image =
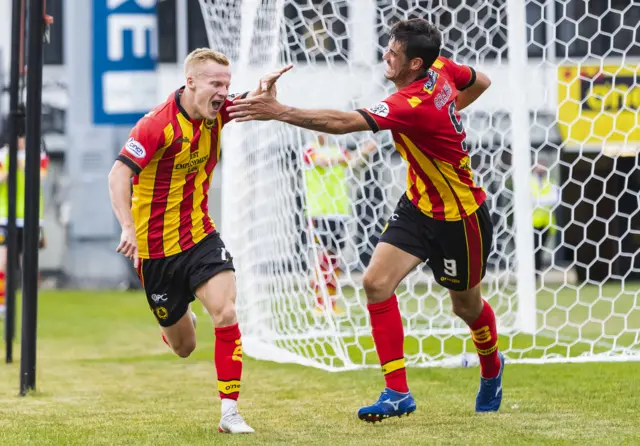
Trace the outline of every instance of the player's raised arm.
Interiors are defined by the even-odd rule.
[[[490,79],[484,74],[475,70],[471,67],[457,64],[449,59],[442,58],[440,59],[445,65],[447,71],[453,79],[458,92],[456,99],[456,107],[458,111],[462,110],[475,101],[483,93],[488,89],[491,84]]]
[[[332,109],[303,109],[284,105],[277,101],[271,92],[266,92],[250,98],[236,100],[233,105],[229,107],[230,117],[238,122],[244,122],[254,120],[268,121],[275,120],[283,122],[299,127],[332,134],[342,134],[370,130],[365,118],[355,111],[346,112]]]
[[[272,119],[275,119],[295,126],[318,131],[322,131],[333,134],[344,134],[362,131],[368,131],[370,128],[365,119],[357,111],[351,111],[347,112],[331,109],[303,109],[285,106],[284,112]]]
[[[488,89],[491,84],[490,78],[481,72],[476,72],[476,79],[474,83],[463,91],[459,91],[456,101],[456,106],[459,112],[465,108],[476,100]]]
[[[444,68],[453,80],[458,93],[456,100],[456,107],[458,111],[462,110],[475,101],[483,93],[488,89],[491,84],[490,79],[484,74],[475,70],[469,66],[458,64],[446,58],[442,57],[438,59],[439,63],[444,65]]]

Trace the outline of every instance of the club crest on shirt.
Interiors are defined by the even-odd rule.
[[[463,170],[467,170],[467,171],[471,172],[471,162],[469,156],[464,156],[460,161],[459,168]]]
[[[204,125],[206,129],[210,129],[213,127],[216,122],[217,117],[216,119],[210,120],[211,119],[207,119],[204,121]]]
[[[431,69],[427,71],[426,82],[424,83],[423,90],[428,93],[430,94],[434,91],[439,75],[439,74]]]
[[[381,101],[373,106],[366,109],[371,113],[381,117],[385,117],[388,116],[389,112],[389,108],[388,104],[383,101]]]
[[[125,145],[126,151],[133,155],[133,156],[137,158],[142,159],[146,156],[146,151],[140,142],[131,137],[127,141]]]

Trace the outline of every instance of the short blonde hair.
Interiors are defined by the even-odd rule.
[[[228,66],[230,65],[229,59],[222,53],[209,48],[197,48],[190,53],[186,58],[184,62],[184,68],[185,76],[188,72],[190,67],[196,64],[201,64],[208,61],[212,61],[217,63],[221,65]]]

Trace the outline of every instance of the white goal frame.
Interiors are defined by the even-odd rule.
[[[511,162],[495,179],[500,195],[508,189],[505,182],[513,184],[508,207],[495,204],[492,190],[488,192],[507,242],[494,246],[497,267],[488,271],[485,282],[487,296],[496,310],[500,334],[508,340],[500,346],[510,362],[535,363],[640,360],[640,327],[633,324],[640,319],[640,293],[629,288],[623,275],[619,291],[608,290],[605,285],[576,279],[577,259],[568,265],[546,268],[558,278],[555,284],[538,283],[535,276],[532,191],[528,179],[533,169],[530,110],[542,102],[564,104],[573,99],[560,97],[558,69],[565,64],[629,64],[608,57],[560,58],[555,52],[555,25],[561,21],[551,0],[505,0],[498,14],[507,14],[505,47],[509,55],[489,61],[471,51],[470,65],[481,59],[480,68],[489,74],[501,96],[498,105],[480,101],[469,110],[484,112],[491,118],[490,128],[507,141]],[[347,317],[340,319],[328,311],[311,317],[313,298],[310,285],[317,250],[299,199],[305,193],[295,155],[309,138],[306,132],[277,123],[228,124],[223,133],[223,189],[222,235],[234,257],[238,281],[238,307],[245,353],[259,359],[297,363],[333,371],[376,366],[361,283],[362,268],[356,267],[354,241],[344,254],[348,274],[339,282],[347,290]],[[294,60],[304,43],[308,61],[300,63],[279,81],[279,98],[285,103],[304,107],[351,109],[371,104],[385,97],[376,28],[373,23],[383,12],[382,0],[316,0],[200,0],[210,45],[232,59],[233,92],[253,89],[260,75]],[[419,348],[406,354],[408,366],[465,366],[477,363],[467,327],[451,318],[445,293],[435,285],[430,273],[420,269],[410,275],[401,287],[408,303],[401,305],[407,337],[415,338]],[[394,185],[384,192],[386,217],[395,205],[401,176],[392,155],[385,154],[359,171],[350,171],[352,189],[366,186],[365,176],[378,168]],[[549,42],[541,59],[534,61],[527,57],[532,31],[526,17],[526,5],[540,5]],[[462,7],[478,12],[494,3],[488,0],[473,0],[453,11],[442,6],[447,0],[431,0],[442,12],[455,16]],[[324,46],[321,39],[348,40],[349,60],[340,62],[338,47]],[[506,111],[510,117],[508,128],[500,128],[492,119]],[[350,145],[362,144],[363,134],[335,140]],[[550,112],[555,125],[572,125],[562,119],[560,110]],[[593,149],[588,142],[578,141],[573,144],[581,154]],[[484,132],[467,128],[468,137],[475,133],[480,153]],[[301,24],[314,29],[301,37],[291,34]],[[332,25],[342,20],[347,37],[338,35]],[[551,168],[576,168],[558,159],[553,160]],[[464,28],[476,25],[453,24],[466,39],[472,39]],[[348,19],[339,16],[341,4],[350,7]],[[305,22],[315,9],[323,20]],[[523,90],[523,84],[539,83],[533,93]],[[361,197],[354,201],[354,215],[365,200]],[[601,157],[614,144],[604,140]],[[430,342],[441,343],[441,351],[431,350]],[[360,223],[350,222],[347,231],[355,231]],[[611,303],[611,312],[594,311]],[[467,46],[468,40],[460,40],[449,44]],[[417,311],[421,323],[413,323],[412,315]],[[483,167],[485,172],[498,169],[492,165]],[[551,129],[545,129],[547,141],[551,140]],[[463,344],[450,350],[448,342]],[[297,236],[306,232],[306,243]],[[487,29],[488,39],[495,29]],[[294,20],[286,15],[293,10]]]

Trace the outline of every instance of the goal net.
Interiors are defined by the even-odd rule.
[[[640,5],[628,1],[538,0],[200,0],[210,45],[231,57],[234,91],[253,89],[261,75],[288,62],[296,66],[278,82],[279,100],[294,107],[352,109],[373,105],[394,90],[384,77],[382,56],[390,26],[398,19],[422,17],[434,22],[443,33],[444,55],[490,75],[492,87],[462,115],[476,179],[485,188],[495,229],[494,243],[482,292],[497,314],[501,350],[513,362],[610,361],[640,359],[640,235],[638,146],[640,139],[638,70]],[[228,125],[223,134],[223,237],[234,257],[238,283],[238,307],[246,353],[257,358],[298,363],[333,370],[378,366],[361,278],[385,223],[405,188],[406,168],[386,132],[328,137],[329,152],[347,150],[357,162],[325,168],[336,174],[329,184],[317,184],[329,177],[310,173],[309,151],[318,135],[273,121]],[[407,364],[418,366],[456,366],[474,364],[476,355],[467,326],[453,315],[447,291],[436,284],[429,268],[420,266],[396,289],[405,328]],[[334,204],[330,217],[319,223],[311,210],[319,203]],[[363,149],[373,137],[379,150],[364,156]],[[335,294],[337,311],[329,304]]]

